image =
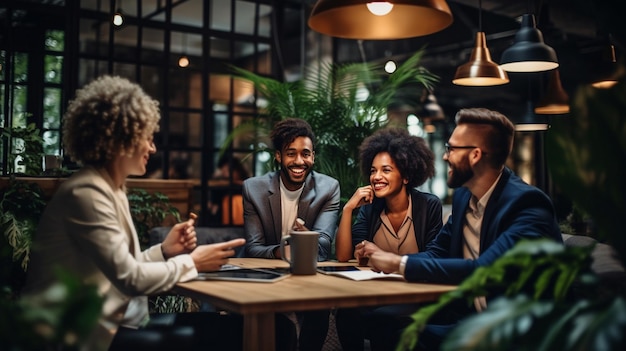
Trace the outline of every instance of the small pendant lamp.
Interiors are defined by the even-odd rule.
[[[318,0],[314,6],[308,21],[309,27],[315,31],[329,36],[350,39],[386,40],[407,38],[428,35],[442,30],[450,25],[453,21],[451,11],[445,0],[389,0],[385,1],[359,0]]]
[[[599,73],[593,81],[592,86],[599,89],[607,89],[612,87],[618,82],[619,76],[619,67],[617,63],[615,48],[612,42],[612,35],[609,36],[610,42],[608,48],[608,60],[599,63],[597,68]]]
[[[453,84],[467,86],[490,86],[506,84],[509,80],[507,73],[497,64],[491,60],[491,56],[488,48],[486,44],[486,38],[485,34],[482,30],[482,1],[479,0],[479,29],[476,35],[476,43],[471,55],[469,62],[462,65],[457,68],[454,79],[452,80]]]
[[[534,15],[528,14],[524,14],[522,18],[521,26],[520,30],[516,33],[514,44],[503,52],[500,67],[509,72],[538,72],[552,70],[559,66],[556,53],[553,48],[544,43],[541,31],[537,29]]]
[[[533,102],[529,99],[526,103],[526,109],[523,115],[513,121],[515,125],[515,131],[542,131],[547,130],[549,126],[547,117],[544,115],[537,115],[534,113]]]
[[[562,87],[560,79],[560,74],[558,68],[549,72],[549,76],[545,94],[535,106],[534,112],[538,114],[566,114],[570,112],[569,97]]]

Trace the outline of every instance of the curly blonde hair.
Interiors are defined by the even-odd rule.
[[[86,165],[103,166],[117,155],[132,155],[141,141],[157,132],[159,128],[160,113],[157,101],[148,96],[140,86],[122,77],[105,75],[98,78],[77,91],[74,99],[70,102],[63,121],[63,137],[64,151],[70,156],[72,160]]]

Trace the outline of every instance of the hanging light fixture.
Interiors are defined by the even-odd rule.
[[[544,115],[536,115],[534,111],[533,103],[529,97],[526,104],[526,108],[524,114],[518,118],[514,120],[515,124],[515,131],[542,131],[547,130],[549,126],[547,117]]]
[[[538,114],[566,114],[570,112],[569,97],[561,85],[559,69],[556,69],[549,72],[548,83],[547,82],[546,92],[539,102],[535,105],[534,112]]]
[[[612,36],[609,34],[608,60],[600,63],[598,69],[600,72],[597,77],[593,80],[592,85],[593,87],[601,89],[607,89],[612,87],[618,82],[619,74],[619,68],[617,62],[615,48],[612,41]]]
[[[551,70],[557,68],[559,65],[556,54],[553,48],[544,43],[541,31],[537,29],[534,15],[528,14],[523,14],[520,30],[516,33],[514,44],[503,52],[500,67],[509,72],[538,72]]]
[[[445,116],[442,107],[438,103],[433,91],[429,91],[424,102],[423,109],[423,113],[422,118],[426,120],[426,118],[429,122],[445,120]]]
[[[113,24],[118,27],[122,25],[124,21],[124,17],[121,9],[119,8],[118,8],[115,13],[113,17]]]
[[[190,61],[187,55],[186,56],[187,46],[187,33],[183,33],[183,53],[181,57],[179,58],[178,63],[179,67],[184,68],[188,67],[190,63]]]
[[[428,35],[442,30],[450,25],[453,21],[451,11],[445,0],[393,0],[383,1],[361,0],[318,0],[311,13],[308,22],[310,28],[320,33],[331,36],[349,39],[360,39],[381,40],[400,39]]]
[[[476,34],[476,44],[472,51],[469,62],[462,65],[457,68],[455,76],[452,82],[457,85],[470,86],[489,86],[507,84],[509,80],[507,73],[499,66],[491,60],[491,56],[488,48],[486,45],[486,38],[485,34],[482,30],[482,1],[479,0],[479,20],[478,31]]]

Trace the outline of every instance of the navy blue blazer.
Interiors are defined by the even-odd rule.
[[[453,196],[452,212],[447,222],[434,240],[427,244],[426,250],[409,256],[405,270],[405,278],[410,281],[426,281],[434,283],[459,284],[479,267],[489,265],[522,239],[535,239],[545,237],[563,242],[552,202],[548,196],[539,189],[526,183],[509,169],[505,168],[486,206],[481,229],[479,257],[475,260],[463,259],[463,226],[465,214],[472,195],[468,188],[462,187],[456,190]]]
[[[245,257],[274,258],[273,250],[280,246],[282,229],[282,219],[279,170],[261,176],[249,178],[244,181],[242,190],[244,210],[244,229],[246,237],[245,252]],[[313,231],[320,233],[319,242],[318,260],[323,261],[329,259],[331,255],[331,244],[336,234],[338,214],[340,203],[340,186],[337,180],[326,175],[313,171],[307,176],[298,206],[298,217],[304,219],[306,227]]]
[[[440,199],[436,196],[432,194],[421,192],[416,189],[411,189],[412,217],[417,245],[420,251],[425,249],[427,243],[434,239],[439,232],[442,226],[442,205]],[[365,205],[360,207],[355,223],[352,226],[352,236],[353,248],[359,243],[364,240],[372,241],[375,234],[382,223],[380,216],[385,207],[385,200],[381,198],[375,198],[371,204]]]

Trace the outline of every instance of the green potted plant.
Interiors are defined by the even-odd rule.
[[[2,236],[0,243],[0,275],[3,285],[10,288],[13,294],[17,294],[23,285],[30,256],[30,250],[40,217],[46,205],[42,189],[35,183],[12,179],[7,187],[0,190],[0,232]]]
[[[33,122],[24,127],[16,127],[4,130],[1,134],[9,140],[10,150],[9,156],[7,162],[8,173],[12,174],[17,173],[21,173],[27,175],[42,175],[43,158],[44,154],[43,147],[43,139],[40,131]]]
[[[388,107],[402,98],[408,98],[399,94],[403,89],[431,89],[438,78],[419,65],[424,51],[419,50],[400,65],[393,74],[387,74],[384,70],[382,64],[358,63],[346,63],[342,64],[324,63],[316,70],[311,71],[301,80],[294,82],[285,82],[259,75],[237,67],[232,67],[237,78],[248,80],[253,83],[260,96],[268,102],[263,112],[267,114],[267,119],[256,119],[238,126],[225,142],[223,148],[227,148],[234,138],[245,138],[258,147],[257,151],[267,150],[269,132],[276,121],[289,117],[302,118],[310,124],[318,140],[317,145],[315,170],[338,179],[341,187],[343,200],[347,200],[354,190],[362,184],[358,163],[358,148],[363,139],[388,123],[386,116]],[[411,95],[416,100],[421,99],[420,93]],[[360,94],[366,91],[368,96],[364,97]]]

